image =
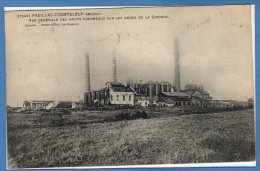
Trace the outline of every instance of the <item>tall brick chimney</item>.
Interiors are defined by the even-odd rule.
[[[87,52],[85,55],[85,70],[86,68],[85,79],[86,83],[85,84],[85,93],[89,93],[91,90],[90,78],[90,74],[89,59],[89,55]]]
[[[113,57],[112,62],[112,79],[113,83],[117,83],[117,76],[116,63],[116,57]]]
[[[175,91],[178,92],[181,90],[181,84],[180,75],[180,71],[179,56],[179,51],[178,38],[176,37],[174,41],[174,48],[175,64]]]
[[[92,103],[91,87],[90,76],[90,72],[89,59],[89,55],[87,52],[85,55],[85,86],[84,99],[84,103],[86,106],[90,106]]]

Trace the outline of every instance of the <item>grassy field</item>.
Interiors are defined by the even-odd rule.
[[[101,112],[85,112],[74,113],[71,115],[63,116],[62,126],[54,126],[53,119],[50,115],[28,114],[22,114],[16,113],[7,115],[8,135],[8,162],[9,168],[52,167],[93,166],[116,165],[166,164],[183,163],[216,162],[250,161],[255,160],[255,146],[254,117],[253,110],[237,111],[208,114],[172,115],[158,115],[145,119],[113,121],[106,121],[106,118],[113,116],[116,112],[107,111]],[[147,111],[148,115],[155,115],[151,112]]]

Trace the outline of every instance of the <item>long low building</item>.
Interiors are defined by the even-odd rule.
[[[27,101],[27,100],[23,102],[23,108],[26,109],[38,110],[39,109],[52,109],[50,108],[54,107],[55,103],[54,105],[54,101],[46,100],[33,100]]]
[[[188,95],[182,92],[162,92],[159,97],[158,102],[157,100],[158,105],[172,107],[185,107],[192,106],[191,99],[192,98]]]
[[[27,100],[23,102],[23,109],[32,110],[34,110],[47,109],[47,110],[56,108],[63,109],[75,109],[81,106],[83,106],[81,102],[69,101],[62,101],[44,100],[31,100],[29,101]]]

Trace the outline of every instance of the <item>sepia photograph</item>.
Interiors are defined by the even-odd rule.
[[[121,7],[91,8],[83,7],[34,9],[26,8],[9,8],[4,11],[5,29],[5,67],[6,89],[6,157],[8,169],[43,168],[73,168],[140,167],[173,167],[177,164],[206,164],[215,163],[219,164],[232,163],[234,167],[241,162],[251,164],[255,162],[255,142],[254,47],[252,5],[223,5],[221,6],[191,6]]]

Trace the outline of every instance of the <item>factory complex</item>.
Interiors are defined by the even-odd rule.
[[[135,80],[131,78],[127,78],[125,83],[121,83],[118,79],[117,65],[116,56],[111,57],[112,64],[111,81],[107,81],[102,88],[99,89],[91,87],[91,81],[90,58],[89,53],[85,53],[85,76],[83,82],[85,82],[84,99],[83,101],[64,101],[44,100],[25,100],[23,103],[23,109],[27,110],[58,109],[83,110],[103,108],[119,109],[122,108],[155,108],[159,107],[182,108],[187,108],[196,106],[199,107],[217,107],[224,108],[240,106],[253,106],[253,102],[249,101],[247,102],[231,100],[214,100],[206,90],[201,86],[194,84],[186,84],[182,90],[181,83],[181,72],[179,58],[179,53],[178,40],[175,38],[174,45],[174,73],[172,80],[164,81],[153,80],[145,82],[142,80]]]
[[[86,74],[85,78],[86,84],[84,96],[84,104],[86,107],[95,106],[97,107],[102,106],[114,105],[121,106],[140,106],[146,108],[150,106],[165,107],[179,107],[202,106],[209,106],[212,102],[212,98],[207,91],[202,88],[194,89],[186,89],[182,90],[181,87],[180,69],[179,58],[178,41],[179,40],[175,39],[175,46],[174,50],[175,62],[175,69],[174,84],[172,84],[167,81],[149,81],[145,83],[141,81],[134,81],[129,77],[126,84],[118,83],[117,76],[117,68],[116,57],[112,57],[112,81],[105,84],[103,88],[95,91],[91,90],[90,69],[89,53],[85,53],[86,69]]]
[[[23,102],[23,109],[31,110],[48,109],[78,109],[82,110],[83,109],[114,106],[115,107],[140,107],[144,108],[155,107],[183,107],[185,108],[193,106],[199,106],[222,105],[227,106],[231,104],[219,101],[214,103],[213,99],[208,92],[204,90],[202,86],[198,86],[192,87],[185,86],[185,90],[181,88],[181,79],[179,59],[179,54],[178,39],[175,39],[174,44],[174,56],[175,64],[173,80],[169,81],[152,81],[144,82],[141,80],[135,81],[131,78],[128,78],[125,84],[118,81],[117,76],[117,64],[115,55],[112,58],[112,80],[105,83],[103,88],[99,89],[91,89],[91,84],[90,57],[89,53],[85,53],[85,78],[84,80],[85,84],[84,101],[65,101],[43,100],[27,100]],[[173,84],[169,83],[174,80]]]

